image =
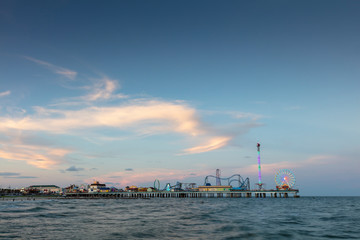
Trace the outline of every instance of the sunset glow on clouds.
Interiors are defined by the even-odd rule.
[[[117,81],[104,76],[93,83],[92,87],[83,87],[88,93],[82,96],[65,99],[61,99],[60,103],[52,107],[46,106],[33,106],[33,113],[24,113],[22,117],[0,116],[0,130],[6,135],[7,131],[33,132],[71,136],[82,130],[90,132],[99,128],[104,128],[124,130],[132,132],[137,135],[151,135],[173,133],[190,137],[191,142],[196,142],[200,145],[181,150],[174,154],[197,154],[212,151],[226,146],[233,136],[220,135],[205,128],[197,110],[182,101],[166,101],[149,98],[133,98],[117,93],[119,85]],[[3,142],[3,148],[0,153],[0,157],[4,159],[24,161],[39,168],[49,168],[64,163],[64,157],[72,152],[62,148],[36,147],[29,145],[10,145]],[[34,58],[25,57],[29,60],[47,68],[57,74],[63,75],[75,81],[77,73]],[[112,105],[107,105],[106,101],[111,101]],[[114,105],[114,100],[119,102]],[[108,137],[104,134],[103,138]]]
[[[208,142],[203,145],[194,147],[187,149],[184,150],[184,153],[187,154],[200,153],[215,150],[222,147],[226,146],[231,139],[231,137],[217,137],[210,139]]]
[[[2,123],[1,127],[22,130],[32,130],[62,133],[82,128],[105,127],[112,127],[123,128],[138,124],[161,124],[163,127],[157,130],[168,131],[173,131],[192,135],[196,135],[200,133],[199,122],[196,118],[195,110],[184,106],[168,102],[150,101],[146,101],[128,105],[113,107],[88,107],[78,110],[64,110],[43,108],[37,107],[35,115],[17,119],[1,118]]]
[[[56,148],[51,148],[43,146],[36,146],[17,144],[0,143],[1,148],[0,153],[0,158],[10,160],[15,160],[24,161],[28,164],[39,168],[48,169],[52,168],[53,166],[64,162],[64,156],[70,152],[69,150]]]

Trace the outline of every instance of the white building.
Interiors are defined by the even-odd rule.
[[[89,187],[88,191],[89,193],[94,192],[100,192],[101,187],[102,188],[105,188],[106,186],[106,184],[101,184],[97,181],[94,181],[94,183],[92,183]]]

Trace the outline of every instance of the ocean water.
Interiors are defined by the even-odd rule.
[[[263,199],[252,198],[226,199],[111,199],[47,199],[4,201],[0,199],[0,239],[360,239],[360,197],[304,197],[296,199],[292,198],[282,199],[267,198]]]

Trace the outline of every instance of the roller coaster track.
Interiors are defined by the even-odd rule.
[[[221,178],[216,176],[210,175],[206,176],[204,186],[205,184],[205,186],[210,184],[209,179],[210,178],[215,178],[217,183],[220,183],[221,185],[221,180],[226,181],[227,181],[228,184],[226,185],[230,186],[232,182],[238,182],[239,186],[232,189],[237,190],[250,190],[250,183],[249,178],[247,178],[244,180],[239,174],[235,174],[227,178]]]

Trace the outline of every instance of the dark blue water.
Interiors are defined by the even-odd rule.
[[[0,238],[5,239],[140,239],[282,239],[360,239],[360,197],[305,197],[297,199],[273,199],[269,198],[263,199],[248,198],[234,199],[108,199],[60,200],[62,199],[0,201]]]

